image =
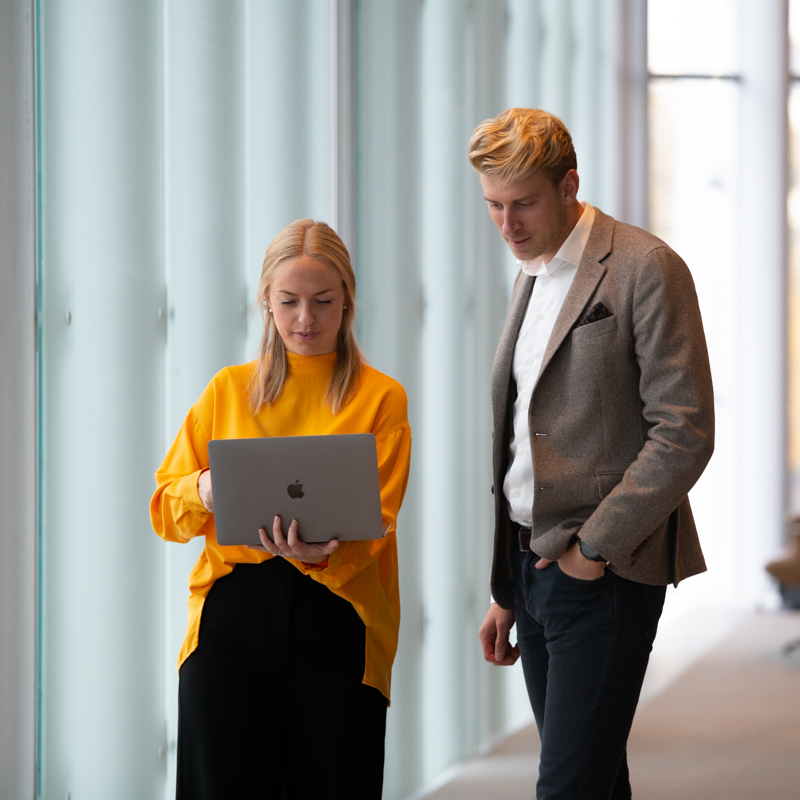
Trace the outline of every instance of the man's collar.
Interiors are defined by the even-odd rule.
[[[580,203],[584,210],[575,226],[550,262],[545,265],[541,257],[526,261],[517,260],[517,264],[524,273],[530,276],[552,275],[565,264],[570,264],[578,266],[590,234],[595,215],[594,209],[589,203],[584,201]]]

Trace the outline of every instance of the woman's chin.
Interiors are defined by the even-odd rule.
[[[287,350],[295,354],[307,356],[321,355],[334,352],[336,346],[330,346],[318,336],[310,339],[303,339],[293,335],[289,341],[283,340]]]

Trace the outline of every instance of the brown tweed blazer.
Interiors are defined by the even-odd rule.
[[[712,456],[714,436],[713,390],[704,333],[693,281],[683,260],[661,240],[643,230],[617,221],[595,208],[596,216],[579,268],[553,329],[529,407],[530,443],[535,479],[531,549],[540,556],[558,560],[576,533],[608,560],[610,570],[630,580],[656,585],[674,583],[706,569],[687,495]],[[513,608],[513,582],[510,558],[512,540],[510,519],[502,487],[508,464],[508,450],[516,388],[512,368],[514,347],[535,280],[521,272],[515,283],[506,324],[496,354],[492,375],[495,541],[491,583],[494,599],[504,608]],[[586,316],[601,302],[611,315],[593,322]]]

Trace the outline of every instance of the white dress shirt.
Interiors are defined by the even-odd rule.
[[[530,453],[529,405],[542,363],[546,348],[558,316],[576,273],[595,218],[594,209],[587,203],[581,203],[584,210],[578,222],[550,262],[546,265],[540,257],[531,261],[518,261],[520,268],[528,275],[536,277],[526,313],[518,335],[513,358],[513,373],[518,393],[514,406],[513,432],[510,441],[509,466],[503,485],[503,491],[508,504],[511,519],[523,526],[531,526],[534,497],[534,478],[532,457]]]

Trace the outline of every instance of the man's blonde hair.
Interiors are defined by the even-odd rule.
[[[540,109],[514,108],[504,111],[496,118],[483,121],[474,131],[470,140],[468,157],[476,172],[496,177],[505,182],[527,177],[536,172],[544,172],[554,184],[558,184],[570,169],[577,169],[577,160],[570,133],[559,118]]]
[[[250,392],[251,407],[254,413],[263,405],[275,402],[282,392],[289,370],[285,346],[275,324],[274,315],[267,313],[267,299],[276,269],[287,259],[305,255],[329,265],[337,271],[341,279],[344,293],[344,308],[341,326],[338,333],[334,370],[327,388],[326,399],[334,414],[338,413],[356,392],[361,373],[366,361],[357,343],[353,330],[356,314],[356,282],[348,251],[339,236],[325,222],[316,222],[310,219],[299,219],[287,226],[271,242],[265,256],[256,301],[260,308],[265,321],[256,368],[251,379]]]

